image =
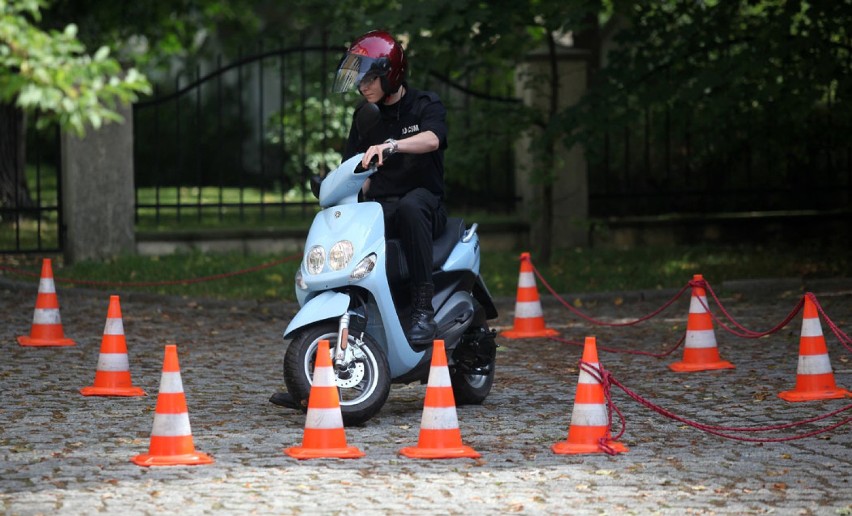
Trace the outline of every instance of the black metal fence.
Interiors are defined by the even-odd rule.
[[[171,88],[158,87],[154,98],[134,104],[136,214],[137,228],[228,226],[286,225],[308,221],[317,207],[307,185],[311,174],[323,174],[338,164],[356,99],[328,92],[342,47],[306,46],[265,50],[260,46],[225,65],[222,58],[177,74]],[[816,119],[812,127],[795,128],[802,137],[768,138],[765,133],[784,133],[784,128],[741,123],[736,130],[700,128],[664,109],[644,108],[637,124],[601,136],[601,144],[587,149],[591,215],[595,217],[798,210],[848,210],[852,202],[852,144],[837,128]],[[513,148],[518,135],[505,118],[519,105],[513,91],[493,89],[488,76],[452,78],[434,71],[414,69],[410,79],[413,87],[437,91],[448,108],[451,143],[446,155],[447,200],[451,210],[516,213]],[[57,129],[37,130],[35,120],[28,121],[26,175],[31,204],[0,207],[0,252],[55,252],[63,249],[59,137]],[[511,81],[496,80],[492,82],[512,89]]]
[[[514,147],[520,135],[516,125],[512,124],[513,116],[521,106],[520,99],[515,97],[514,84],[510,81],[498,89],[489,76],[465,77],[462,82],[451,79],[444,74],[433,71],[414,76],[413,86],[437,92],[448,110],[449,146],[445,156],[446,166],[445,176],[447,203],[450,209],[462,212],[475,211],[497,214],[516,214],[521,200],[516,194],[515,181]]]
[[[288,224],[313,215],[317,203],[307,188],[312,174],[323,174],[339,164],[356,99],[337,94],[329,94],[331,81],[343,48],[320,46],[303,46],[265,51],[261,48],[226,65],[221,60],[177,75],[171,93],[157,91],[153,99],[134,104],[136,215],[139,228],[155,227],[167,223],[220,226],[224,223]],[[446,176],[449,204],[460,209],[514,211],[515,198],[511,151],[515,134],[499,133],[489,121],[500,106],[516,102],[510,97],[477,92],[430,72],[411,78],[417,88],[437,90],[449,111],[450,138]]]
[[[58,127],[54,124],[39,128],[38,114],[27,116],[24,145],[14,146],[23,150],[25,157],[23,171],[13,165],[21,156],[12,156],[8,165],[14,171],[10,180],[11,200],[8,204],[0,203],[0,253],[52,253],[62,251],[63,239],[60,143]]]
[[[137,222],[159,224],[166,218],[180,222],[189,219],[219,223],[228,218],[266,220],[274,209],[279,216],[286,209],[295,207],[304,214],[310,201],[306,199],[304,187],[311,172],[307,165],[312,158],[318,170],[330,156],[323,152],[334,133],[327,127],[332,112],[345,117],[344,106],[332,106],[324,94],[318,98],[308,97],[308,91],[325,92],[324,84],[315,85],[311,78],[309,57],[325,61],[328,49],[320,47],[302,47],[254,54],[226,65],[219,58],[213,70],[203,75],[200,64],[189,74],[180,72],[175,79],[174,91],[168,94],[156,93],[154,98],[134,105],[136,212]],[[317,80],[324,81],[326,77],[314,74]]]
[[[605,134],[601,147],[589,160],[590,214],[599,217],[673,214],[714,214],[732,212],[830,211],[847,210],[852,206],[852,146],[847,135],[818,120],[804,122],[798,127],[781,127],[748,120],[748,116],[738,116],[738,128],[719,127],[714,130],[693,127],[688,118],[675,119],[668,110],[645,108],[638,124]]]

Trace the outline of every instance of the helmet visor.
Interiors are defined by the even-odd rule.
[[[372,76],[382,75],[381,59],[377,59],[351,53],[347,53],[342,60],[338,68],[336,76],[332,88],[333,92],[339,93],[348,92],[357,87],[368,73]]]

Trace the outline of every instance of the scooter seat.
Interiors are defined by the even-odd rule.
[[[464,219],[456,217],[449,217],[443,232],[438,238],[433,241],[433,257],[432,270],[438,269],[444,264],[454,248],[464,234],[465,228]],[[387,270],[389,279],[392,283],[403,282],[411,279],[401,242],[397,239],[389,239],[386,243]]]

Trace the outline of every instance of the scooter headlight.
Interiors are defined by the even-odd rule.
[[[325,251],[323,247],[318,245],[312,247],[309,251],[305,260],[308,273],[314,275],[321,273],[325,263]]]
[[[302,274],[301,269],[300,269],[296,271],[295,278],[295,283],[298,288],[302,290],[307,290],[308,286],[304,279]]]
[[[375,266],[377,258],[376,253],[371,253],[357,264],[349,277],[355,280],[359,280],[369,275]]]
[[[347,240],[341,240],[333,245],[329,253],[329,265],[332,270],[338,271],[343,269],[348,265],[354,254],[354,248],[352,243]]]

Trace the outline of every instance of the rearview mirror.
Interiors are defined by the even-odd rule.
[[[355,118],[355,124],[359,134],[362,138],[380,121],[380,111],[377,105],[369,102],[365,102],[356,109]]]
[[[310,177],[310,187],[313,194],[318,200],[319,198],[321,185],[323,178],[315,174]]]

